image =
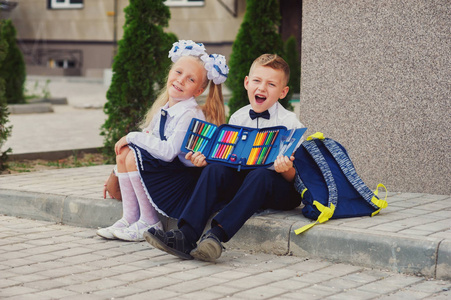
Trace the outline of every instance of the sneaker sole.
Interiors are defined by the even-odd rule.
[[[144,232],[143,236],[146,241],[151,245],[156,248],[167,253],[178,257],[185,260],[191,260],[195,258],[189,254],[187,254],[176,250],[170,247],[169,247],[160,240],[153,235],[148,232]]]
[[[199,260],[210,262],[214,262],[215,261],[221,256],[222,252],[222,247],[215,241],[211,239],[205,239],[204,241],[200,242],[198,246],[193,250],[192,250],[190,254],[195,258]]]
[[[97,231],[96,233],[97,235],[102,238],[109,240],[115,240],[117,239],[113,234],[111,237],[107,236],[109,237],[99,234]]]
[[[115,237],[115,238],[123,241],[132,242],[140,242],[144,241],[144,238],[136,239],[131,239],[125,236],[123,236],[117,235],[113,233],[113,234]]]

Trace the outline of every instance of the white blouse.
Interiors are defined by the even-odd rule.
[[[148,127],[141,132],[130,132],[126,137],[128,143],[132,143],[146,150],[154,157],[163,161],[169,162],[174,160],[178,156],[181,162],[187,166],[193,166],[191,162],[185,159],[185,154],[181,152],[181,147],[192,118],[205,120],[204,114],[194,98],[190,98],[179,102],[169,108],[167,103],[162,109],[167,110],[167,119],[165,125],[164,134],[167,140],[160,140],[160,124],[161,114],[156,114],[153,118]]]

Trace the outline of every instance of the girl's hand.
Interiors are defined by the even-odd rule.
[[[194,165],[198,167],[205,167],[207,164],[205,155],[204,155],[200,152],[193,153],[191,150],[190,152],[186,154],[185,158],[188,160],[190,160],[193,164]]]
[[[109,178],[108,177],[104,184],[103,191],[103,196],[105,200],[108,194],[109,198],[113,199],[113,198],[109,193],[108,191],[107,193],[107,186]]]
[[[107,185],[108,179],[107,179],[104,184],[103,193],[103,198],[106,199],[107,193]]]
[[[119,155],[120,154],[121,150],[124,146],[128,145],[127,141],[125,136],[121,138],[115,145],[115,151],[116,155]]]
[[[288,171],[293,168],[293,166],[294,156],[289,156],[291,157],[280,155],[279,155],[274,162],[274,167],[276,172],[281,173],[287,172]]]

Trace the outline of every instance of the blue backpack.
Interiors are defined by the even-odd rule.
[[[322,133],[318,132],[308,137],[295,152],[294,166],[296,170],[295,181],[295,188],[301,195],[304,206],[301,213],[306,217],[317,221],[295,230],[296,235],[304,232],[319,222],[323,223],[330,219],[365,216],[374,216],[383,208],[387,207],[386,197],[382,200],[378,198],[378,188],[382,187],[387,191],[383,184],[379,184],[374,192],[369,189],[358,175],[344,147],[334,140],[324,137]]]

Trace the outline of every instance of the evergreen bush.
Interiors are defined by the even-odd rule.
[[[131,0],[129,4],[125,9],[125,20],[123,37],[119,42],[118,54],[114,57],[112,82],[107,92],[107,102],[104,107],[104,111],[107,115],[107,119],[103,125],[101,133],[104,137],[104,154],[109,162],[113,162],[115,157],[114,148],[115,143],[129,132],[138,130],[138,125],[156,98],[159,90],[165,83],[170,63],[168,52],[177,38],[174,34],[164,33],[163,28],[168,26],[170,15],[169,9],[162,0]]]
[[[281,19],[278,0],[269,0],[265,1],[257,0],[246,0],[246,11],[240,28],[232,47],[232,51],[229,62],[229,66],[230,70],[228,79],[226,82],[232,93],[231,98],[228,103],[230,114],[249,103],[246,91],[244,87],[244,79],[248,74],[251,64],[256,58],[265,53],[277,54],[284,57],[284,51],[282,38],[278,32]],[[287,96],[279,102],[285,107],[290,107]]]
[[[7,45],[7,52],[0,70],[0,77],[5,79],[5,96],[8,104],[14,104],[25,103],[24,90],[24,85],[26,77],[26,70],[23,55],[16,43],[16,30],[11,20],[7,19],[8,20],[0,20],[2,28],[2,40],[6,41]]]
[[[294,93],[300,93],[300,65],[299,52],[297,46],[297,42],[294,36],[290,36],[285,42],[284,46],[285,48],[285,56],[284,58],[290,67],[290,79],[288,84],[290,88],[289,92],[286,97],[287,99],[291,100]]]
[[[7,127],[6,125],[8,122],[8,116],[7,103],[5,95],[5,88],[6,90],[5,80],[0,73],[0,172],[7,168],[6,162],[8,157],[7,156],[11,150],[9,147],[6,151],[1,151],[6,140],[11,134],[11,126]],[[7,39],[4,36],[5,32],[4,28],[4,24],[2,21],[0,24],[0,70],[2,67],[5,59],[7,55],[8,47]]]

